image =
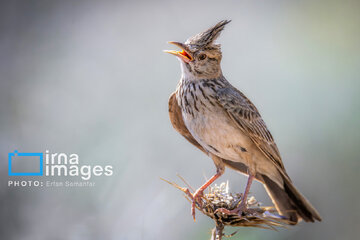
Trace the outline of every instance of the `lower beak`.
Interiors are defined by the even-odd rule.
[[[170,50],[164,50],[164,52],[172,54],[178,57],[182,60],[187,63],[192,61],[193,59],[193,58],[188,48],[185,44],[177,42],[173,42],[171,41],[167,43],[169,43],[174,45],[182,49],[182,51]]]

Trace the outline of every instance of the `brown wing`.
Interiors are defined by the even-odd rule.
[[[175,92],[173,93],[172,93],[169,99],[169,114],[170,120],[174,128],[191,143],[202,151],[206,154],[208,154],[204,149],[194,138],[188,130],[183,120],[182,116],[181,109],[178,104],[176,97],[176,92]]]
[[[255,106],[247,99],[245,95],[233,87],[229,87],[219,90],[217,94],[217,99],[227,112],[231,118],[244,133],[248,135],[265,156],[273,162],[277,166],[281,168],[286,175],[279,151],[270,132],[267,128],[261,116]]]

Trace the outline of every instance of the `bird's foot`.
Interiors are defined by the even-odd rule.
[[[201,198],[203,197],[203,191],[210,185],[218,178],[223,174],[223,171],[219,170],[216,171],[218,172],[214,175],[204,184],[192,194],[190,193],[189,189],[185,188],[182,189],[182,190],[192,201],[191,209],[191,213],[193,217],[194,221],[196,221],[195,216],[195,212],[196,204],[199,204],[201,208],[202,206],[202,202]]]
[[[203,192],[204,190],[200,188],[193,194],[192,194],[188,188],[181,188],[182,191],[190,198],[192,203],[191,206],[191,213],[193,217],[194,221],[196,221],[195,214],[196,203],[197,204],[199,204],[201,208],[202,204],[201,197],[203,196]]]
[[[222,213],[229,215],[231,214],[235,214],[239,216],[243,216],[245,215],[253,212],[253,210],[247,207],[245,202],[241,202],[239,206],[232,210],[229,210],[225,208],[220,208],[216,209],[215,214],[219,212]]]
[[[193,195],[191,209],[191,213],[193,217],[194,221],[196,221],[195,214],[196,203],[197,203],[201,205],[202,205],[201,198],[203,196],[203,192],[204,190],[200,188],[198,190],[197,189]]]

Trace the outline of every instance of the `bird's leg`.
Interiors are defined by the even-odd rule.
[[[220,212],[228,214],[232,214],[236,213],[236,214],[240,215],[247,210],[247,200],[248,194],[250,190],[251,185],[255,177],[255,175],[250,173],[249,174],[248,180],[246,185],[245,190],[240,203],[236,209],[230,210],[224,208],[220,208],[215,211],[215,213]]]
[[[246,210],[247,206],[246,207],[247,203],[248,193],[249,193],[252,182],[255,176],[254,175],[250,173],[248,179],[246,187],[244,193],[242,197],[241,204],[240,202],[239,206],[235,209],[240,216],[242,212]]]
[[[201,198],[203,195],[204,190],[209,187],[212,183],[222,175],[224,174],[225,170],[225,165],[221,158],[209,152],[210,153],[208,153],[212,160],[213,160],[216,167],[216,174],[213,176],[202,185],[199,189],[195,191],[192,199],[191,210],[191,215],[193,216],[194,220],[195,221],[196,221],[195,216],[195,209],[196,201],[200,199],[199,203],[201,204]]]
[[[209,180],[198,189],[197,189],[193,195],[191,210],[191,211],[194,221],[196,220],[195,217],[195,205],[197,200],[201,200],[200,199],[203,195],[203,191],[210,185],[225,172],[218,169],[217,170],[216,174],[212,176]]]
[[[194,221],[196,221],[195,216],[195,208],[196,202],[197,200],[201,200],[201,198],[203,195],[203,191],[210,185],[225,172],[225,166],[222,159],[215,155],[209,152],[208,154],[212,159],[216,167],[216,174],[212,176],[209,180],[198,189],[197,189],[193,195],[192,202],[191,211]],[[201,203],[201,201],[198,202]]]

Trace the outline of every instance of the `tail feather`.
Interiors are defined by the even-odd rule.
[[[279,171],[279,177],[283,178],[284,185],[280,186],[274,181],[265,175],[260,173],[256,174],[255,178],[262,183],[263,183],[276,208],[280,214],[286,217],[294,224],[298,223],[302,219],[307,222],[313,222],[316,220],[321,221],[321,217],[308,200],[298,191],[286,175],[286,174]],[[247,174],[248,169],[246,165],[239,162],[235,162],[223,159],[223,161],[227,167],[229,167],[244,174]]]
[[[282,215],[286,216],[289,220],[295,224],[300,220],[300,218],[307,222],[313,222],[316,220],[321,221],[321,218],[319,214],[311,204],[295,187],[292,183],[287,177],[283,177],[284,185],[283,187],[280,186],[265,175],[262,175],[266,189],[274,203],[277,209]]]

